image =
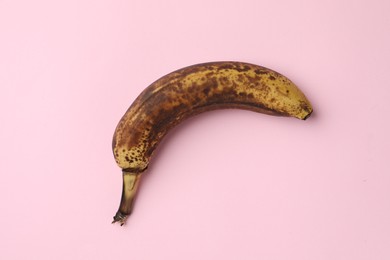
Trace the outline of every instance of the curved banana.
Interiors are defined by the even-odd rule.
[[[131,212],[141,175],[146,169],[154,151],[157,146],[170,129],[187,118],[203,112],[217,109],[234,108],[249,110],[266,114],[281,116],[289,116],[301,119],[307,119],[312,112],[312,106],[302,92],[287,78],[279,73],[264,67],[240,62],[213,62],[194,65],[180,69],[160,78],[144,90],[132,104],[120,121],[115,131],[112,144],[114,156],[117,163],[122,169],[123,175],[123,189],[121,203],[112,223],[119,222],[122,226]]]

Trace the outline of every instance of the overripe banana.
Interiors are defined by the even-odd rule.
[[[234,108],[249,110],[271,115],[284,116],[289,116],[305,120],[312,112],[312,106],[302,92],[287,78],[279,73],[264,67],[241,62],[210,62],[191,66],[180,69],[160,78],[145,89],[127,110],[117,126],[114,134],[112,146],[115,159],[123,174],[123,188],[121,202],[113,222],[125,223],[127,216],[131,213],[138,185],[142,174],[146,169],[155,149],[167,132],[173,127],[189,117],[204,112],[217,109]]]

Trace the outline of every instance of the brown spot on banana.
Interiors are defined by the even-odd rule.
[[[242,109],[277,116],[289,116],[305,120],[312,112],[312,106],[303,93],[288,78],[270,69],[256,65],[240,62],[210,62],[186,67],[170,73],[155,81],[142,92],[128,109],[120,121],[115,131],[112,145],[114,158],[128,180],[131,173],[138,176],[146,169],[155,149],[169,130],[187,118],[210,110],[231,108]],[[135,194],[139,179],[134,177],[131,182],[133,189],[127,189],[125,180],[120,208],[114,218],[114,222],[118,221],[123,224],[131,211]],[[127,195],[126,190],[128,190],[132,195]]]

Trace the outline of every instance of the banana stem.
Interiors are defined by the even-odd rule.
[[[137,192],[141,177],[142,173],[137,173],[127,172],[123,171],[123,187],[121,201],[119,208],[116,214],[112,223],[118,222],[122,225],[121,226],[125,224],[127,218],[131,213],[134,203]]]

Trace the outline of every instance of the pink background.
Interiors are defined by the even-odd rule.
[[[357,1],[217,0],[178,1],[74,0],[61,1],[43,0],[0,0],[0,116],[1,124],[0,173],[0,259],[209,259],[390,260],[390,169],[389,165],[390,61],[390,2],[386,0]],[[121,193],[121,173],[114,161],[111,150],[111,138],[117,123],[129,105],[144,88],[159,77],[175,69],[196,63],[217,60],[239,60],[266,66],[281,72],[298,84],[313,104],[316,113],[307,121],[273,117],[240,110],[214,111],[189,120],[173,130],[160,147],[143,182],[133,214],[124,228],[110,223],[118,207]]]

